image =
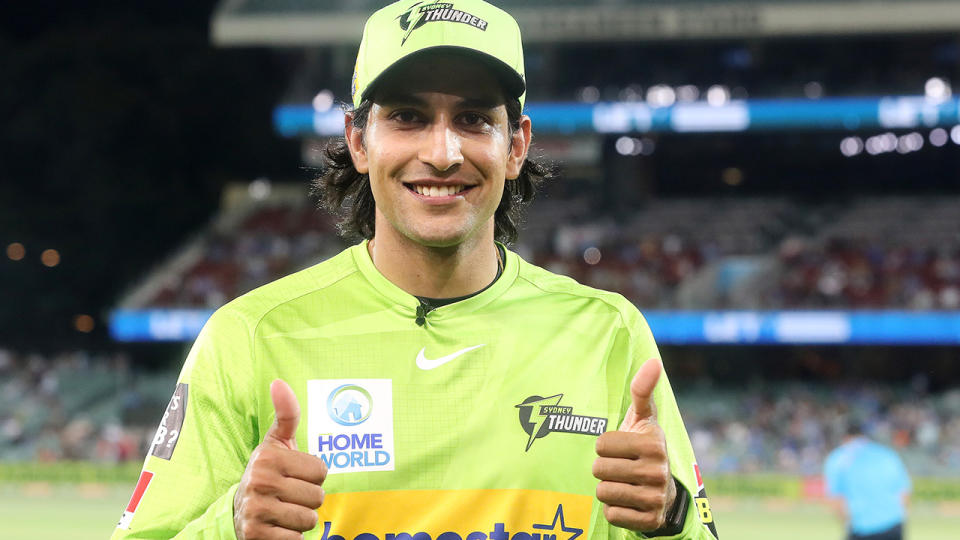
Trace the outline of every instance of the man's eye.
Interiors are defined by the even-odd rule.
[[[418,115],[414,111],[408,110],[401,110],[393,113],[391,116],[393,119],[401,123],[412,123],[418,121]]]
[[[471,126],[477,126],[482,124],[486,122],[486,118],[484,116],[477,113],[468,112],[461,115],[461,121],[465,124]]]

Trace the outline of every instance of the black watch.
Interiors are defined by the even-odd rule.
[[[689,504],[689,494],[684,486],[675,478],[673,478],[676,489],[676,495],[673,504],[666,514],[664,525],[653,531],[643,533],[647,538],[673,536],[681,534],[686,519],[686,515]]]

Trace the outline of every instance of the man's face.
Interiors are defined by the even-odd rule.
[[[357,172],[368,174],[376,206],[376,235],[397,233],[421,245],[432,247],[450,247],[469,241],[493,237],[493,217],[502,197],[505,182],[517,178],[529,145],[530,121],[523,116],[520,129],[511,135],[502,90],[494,75],[482,64],[470,58],[447,53],[439,53],[420,58],[389,75],[375,92],[366,127],[362,132],[352,127],[348,118],[346,134]]]

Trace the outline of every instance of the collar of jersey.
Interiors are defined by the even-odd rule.
[[[428,319],[448,318],[467,313],[479,309],[500,296],[509,288],[516,279],[519,273],[519,260],[516,254],[504,248],[506,256],[504,260],[504,269],[501,277],[483,291],[464,300],[436,308],[430,312]],[[361,273],[373,287],[399,310],[403,313],[409,312],[410,317],[415,315],[419,300],[394,284],[381,274],[372,261],[367,248],[368,241],[365,240],[351,248],[355,262]]]

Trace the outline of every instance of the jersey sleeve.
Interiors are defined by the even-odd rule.
[[[251,452],[258,445],[255,394],[252,387],[253,361],[247,325],[239,314],[229,311],[228,306],[215,313],[204,327],[192,348],[180,373],[174,394],[163,416],[145,460],[139,481],[111,539],[235,539],[233,520],[233,497]]]
[[[654,390],[654,400],[657,410],[657,421],[664,431],[671,473],[688,492],[688,506],[683,527],[678,535],[649,537],[642,534],[634,535],[643,538],[656,538],[660,540],[714,540],[718,538],[711,509],[705,491],[702,477],[665,368]],[[631,331],[632,339],[632,361],[630,370],[625,380],[625,389],[621,411],[625,413],[630,404],[631,397],[629,386],[633,376],[642,364],[648,360],[661,357],[652,334],[645,320],[637,313],[637,320],[633,322]]]

